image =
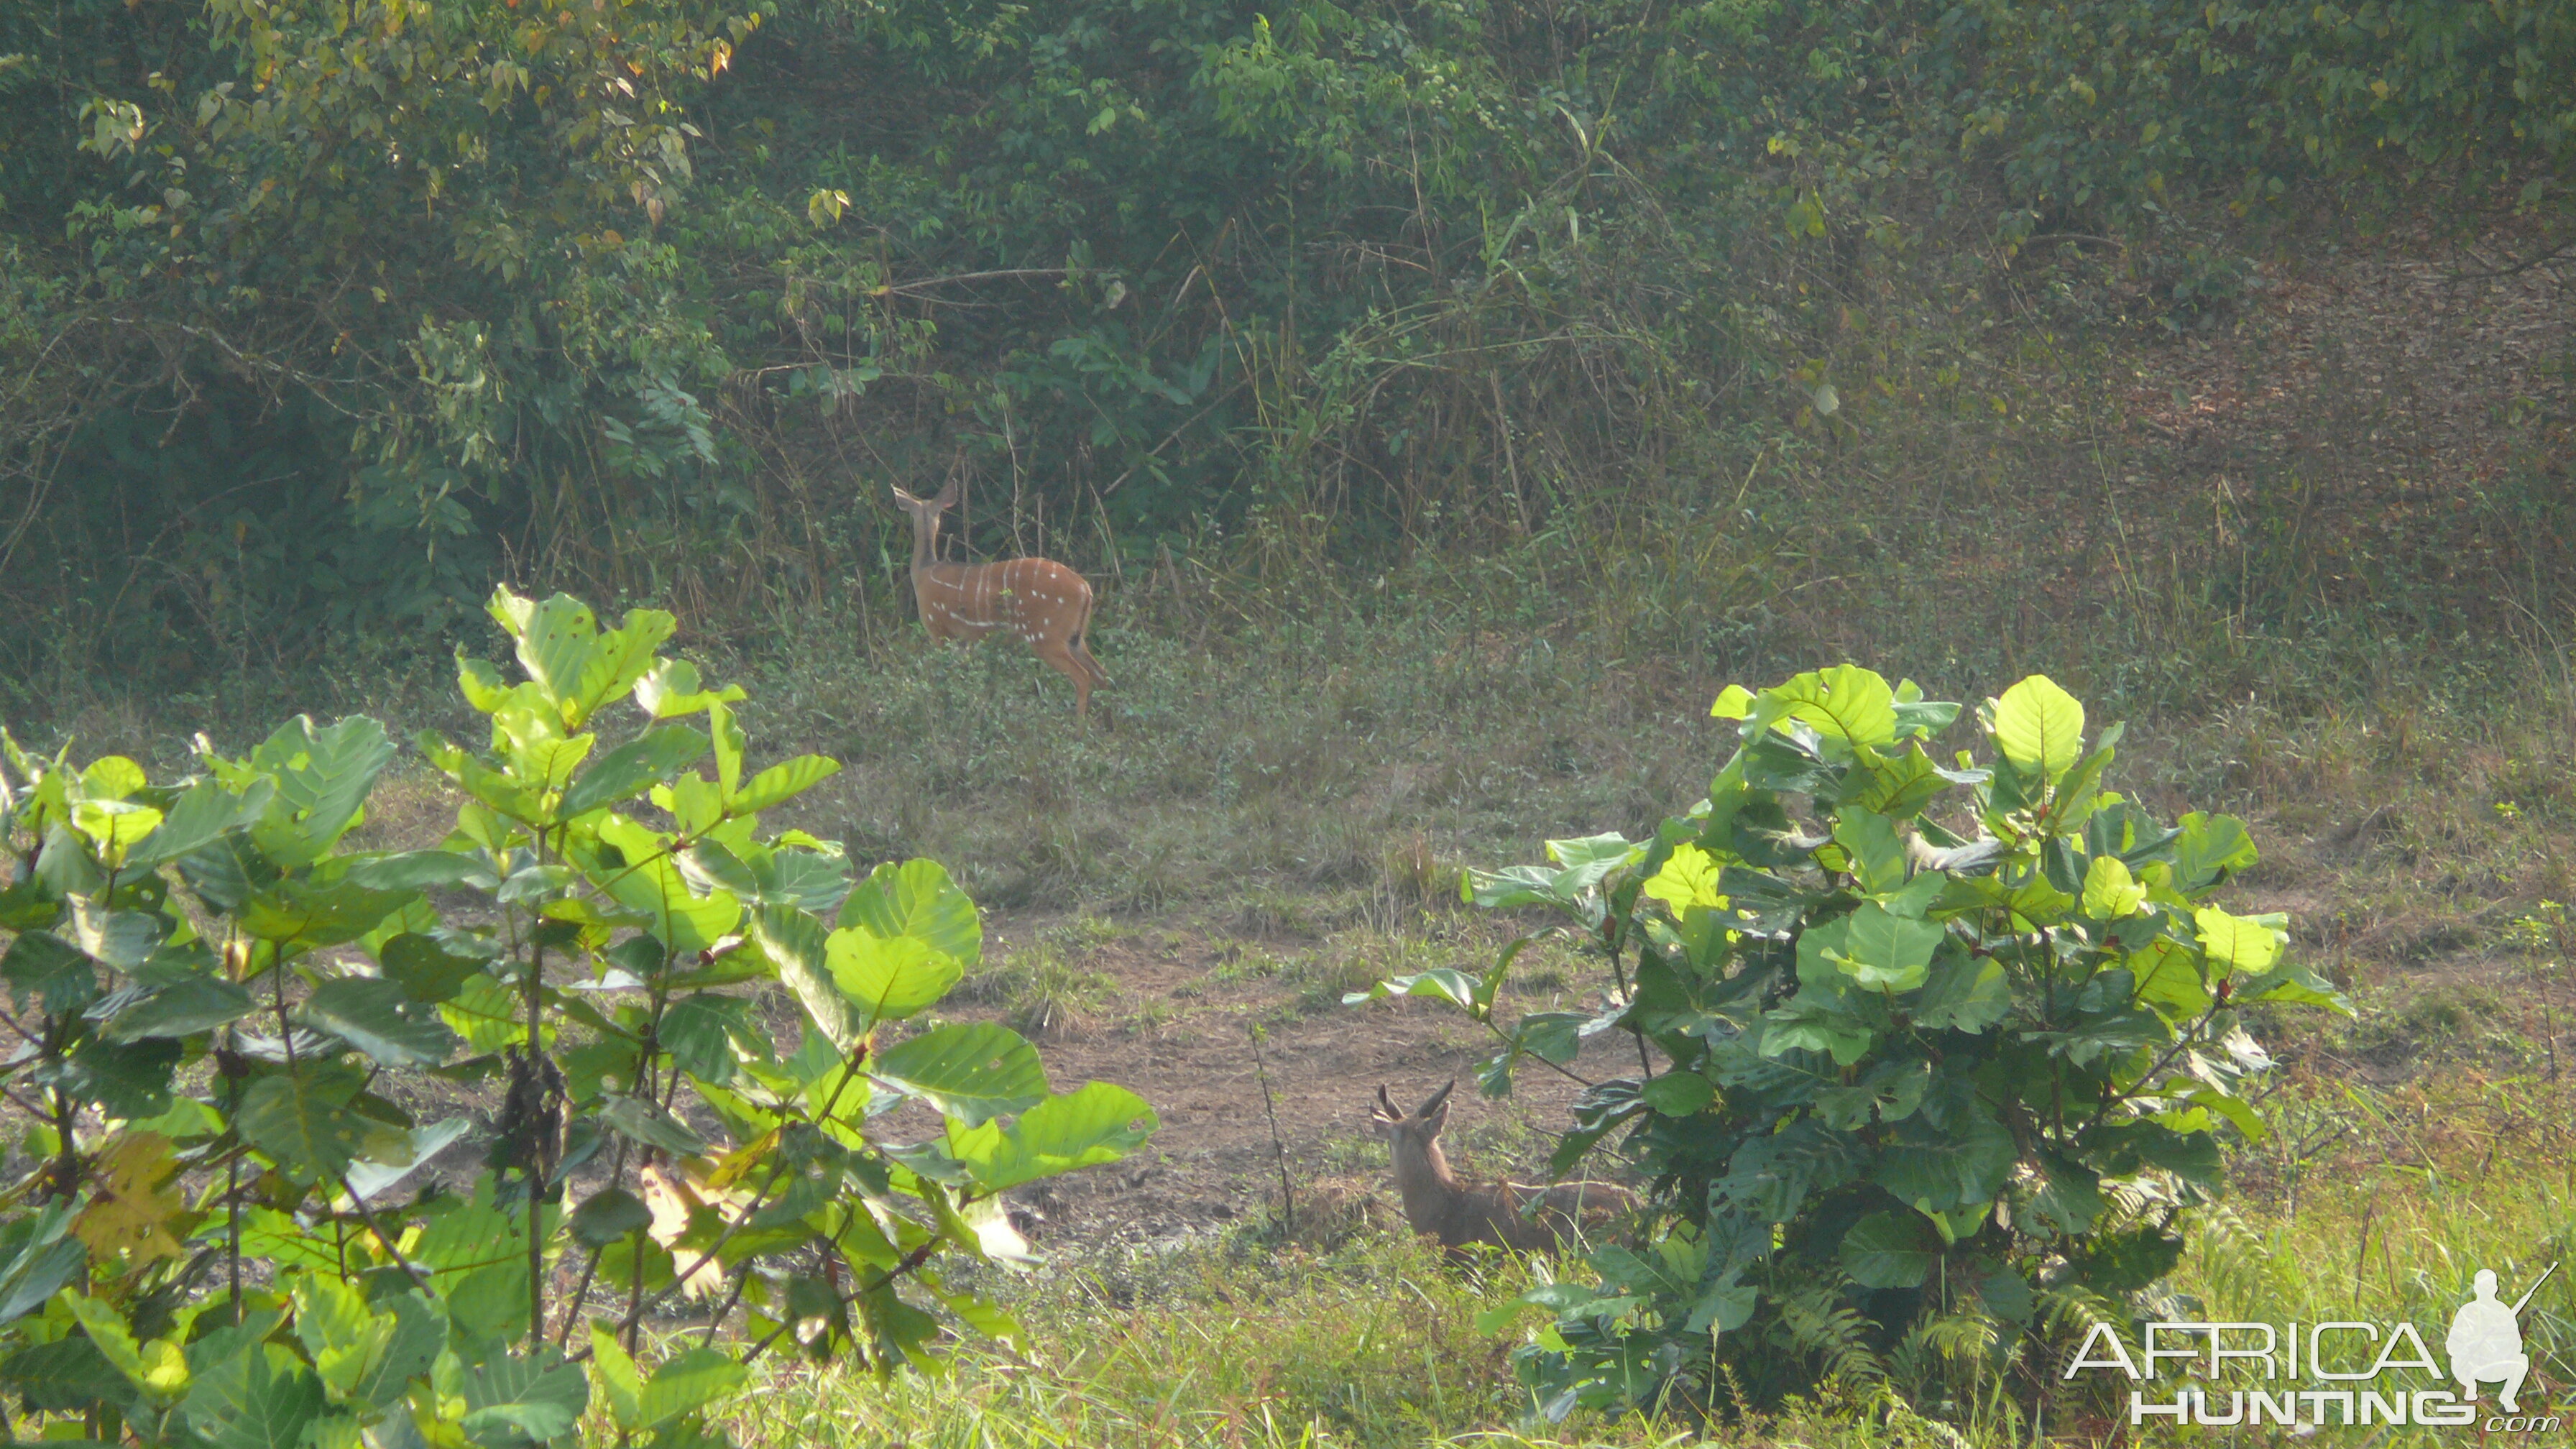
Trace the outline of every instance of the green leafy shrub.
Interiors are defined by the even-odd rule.
[[[952,1023],[893,1041],[891,1027],[937,1003],[980,958],[981,917],[936,861],[884,865],[856,883],[839,847],[794,830],[764,834],[758,817],[837,770],[812,755],[750,772],[733,687],[707,689],[689,663],[658,656],[673,616],[639,609],[607,631],[574,599],[529,600],[501,591],[492,601],[525,678],[460,658],[463,691],[492,724],[488,751],[424,735],[420,750],[462,793],[455,832],[436,850],[384,853],[341,848],[396,747],[374,720],[292,721],[240,760],[200,745],[203,773],[157,786],[130,760],[34,759],[6,737],[10,866],[0,904],[15,1051],[0,1073],[36,1161],[0,1198],[0,1383],[38,1416],[96,1438],[223,1449],[504,1449],[571,1441],[585,1414],[674,1449],[722,1442],[704,1419],[771,1347],[887,1368],[932,1357],[945,1323],[1016,1338],[998,1309],[941,1281],[943,1263],[982,1257],[1004,1188],[1126,1154],[1156,1125],[1141,1099],[1105,1082],[1054,1095],[1034,1047],[1002,1026]],[[422,1123],[399,1104],[427,1076],[502,1088],[496,1131],[470,1192],[401,1185],[467,1131],[464,1118]],[[644,1319],[681,1297],[708,1301],[697,1342],[648,1372],[634,1359]],[[799,1040],[775,1043],[745,986],[776,980],[797,1003]],[[937,1111],[945,1134],[906,1145],[884,1136],[884,1114],[909,1102]],[[618,701],[638,710],[607,734]]]
[[[1530,1012],[1505,1027],[1492,1008],[1523,936],[1480,979],[1449,969],[1389,979],[1353,1002],[1402,993],[1448,1000],[1488,1025],[1504,1043],[1482,1080],[1498,1096],[1529,1058],[1569,1067],[1585,1038],[1610,1030],[1634,1035],[1644,1073],[1589,1084],[1552,1164],[1561,1175],[1615,1132],[1654,1182],[1656,1211],[1643,1245],[1596,1248],[1597,1287],[1553,1283],[1518,1300],[1558,1315],[1515,1360],[1548,1415],[1655,1400],[1772,1402],[1832,1376],[1935,1391],[2023,1374],[2033,1393],[2046,1389],[2044,1343],[2074,1325],[2129,1321],[2126,1301],[2161,1279],[2180,1257],[2180,1211],[2221,1191],[2220,1133],[2264,1130],[2241,1085],[2269,1062],[2242,1019],[2248,1003],[2346,1007],[2331,985],[2283,958],[2284,919],[2237,916],[2207,902],[2256,853],[2239,820],[2191,813],[2169,828],[2103,785],[2119,726],[2085,749],[2083,707],[2044,676],[2025,679],[1978,712],[1995,756],[1939,762],[1927,747],[1960,711],[1847,665],[1755,693],[1730,686],[1714,713],[1740,721],[1742,741],[1699,804],[1640,843],[1612,835],[1549,843],[1550,863],[1470,876],[1466,894],[1488,908],[1544,907],[1571,918],[1610,978],[1600,1012]]]

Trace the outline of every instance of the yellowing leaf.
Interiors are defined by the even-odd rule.
[[[2222,963],[2238,973],[2257,974],[2270,969],[2277,960],[2287,933],[2279,928],[2280,916],[2238,917],[2215,907],[2203,907],[2193,913],[2201,941],[2214,968]]]
[[[724,1286],[725,1270],[719,1262],[705,1254],[705,1247],[714,1241],[714,1232],[691,1233],[692,1224],[704,1212],[720,1223],[747,1209],[751,1195],[740,1189],[717,1191],[665,1171],[659,1164],[649,1163],[641,1171],[642,1196],[654,1219],[648,1231],[654,1239],[673,1254],[676,1271],[687,1272],[682,1287],[688,1297],[702,1299],[716,1295]]]
[[[1697,845],[1683,844],[1677,846],[1658,872],[1647,880],[1641,888],[1645,895],[1665,901],[1677,917],[1693,906],[1723,909],[1728,905],[1727,898],[1716,890],[1721,868],[1715,859]]]
[[[2011,687],[1996,701],[1993,717],[1994,738],[2007,759],[2022,770],[2036,772],[2053,781],[2076,763],[2082,747],[2085,713],[2082,704],[2045,676],[2033,674]]]
[[[2087,918],[2105,921],[2115,920],[2137,913],[2146,895],[2145,887],[2137,883],[2124,862],[2115,856],[2094,857],[2088,868],[2082,894],[2082,912]]]
[[[179,1244],[167,1226],[184,1204],[169,1184],[175,1172],[168,1139],[156,1133],[137,1133],[124,1138],[101,1157],[96,1168],[96,1194],[71,1227],[97,1260],[129,1253],[136,1266],[179,1253]]]

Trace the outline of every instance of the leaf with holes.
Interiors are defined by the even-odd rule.
[[[235,1122],[243,1137],[273,1161],[326,1180],[335,1179],[352,1163],[361,1141],[360,1126],[345,1109],[362,1085],[358,1070],[342,1063],[306,1063],[297,1069],[259,1078],[245,1093]]]
[[[867,1064],[868,1073],[887,1087],[919,1097],[940,1112],[971,1127],[1009,1113],[1023,1111],[1045,1099],[1050,1089],[1038,1051],[1017,1033],[994,1023],[952,1023],[941,1025],[874,1055]]]
[[[706,734],[684,725],[662,725],[604,754],[584,768],[563,792],[555,812],[559,819],[569,820],[592,811],[636,797],[703,755],[709,746]]]
[[[297,1016],[306,1023],[341,1039],[385,1067],[433,1066],[445,1061],[458,1045],[458,1038],[440,1019],[436,1009],[412,1000],[399,983],[379,978],[350,977],[324,982],[297,1009]]]
[[[96,1259],[105,1260],[124,1255],[134,1267],[179,1254],[180,1245],[169,1229],[186,1204],[171,1183],[177,1171],[169,1139],[157,1133],[143,1132],[124,1136],[99,1156],[92,1169],[93,1196],[71,1227]]]

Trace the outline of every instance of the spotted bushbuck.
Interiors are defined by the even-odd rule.
[[[1454,1079],[1434,1092],[1410,1117],[1398,1110],[1381,1085],[1371,1120],[1389,1142],[1393,1171],[1408,1222],[1416,1231],[1434,1236],[1452,1252],[1477,1242],[1523,1251],[1547,1249],[1576,1240],[1584,1231],[1598,1228],[1637,1207],[1633,1192],[1612,1184],[1585,1180],[1538,1187],[1513,1183],[1467,1184],[1451,1168],[1437,1140],[1444,1127]]]
[[[1088,651],[1086,637],[1094,603],[1092,587],[1076,570],[1045,558],[1021,558],[982,564],[941,562],[936,555],[941,514],[958,500],[960,483],[953,479],[936,497],[925,501],[898,488],[892,494],[912,519],[914,543],[909,573],[922,621],[935,640],[974,642],[995,631],[1012,633],[1044,662],[1070,678],[1077,690],[1077,717],[1087,719],[1088,697],[1094,687],[1109,682],[1106,673]]]

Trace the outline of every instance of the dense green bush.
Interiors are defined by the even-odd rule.
[[[2027,677],[1978,711],[1994,756],[1941,763],[1927,748],[1960,712],[1861,668],[1840,665],[1755,693],[1730,686],[1714,713],[1741,721],[1742,742],[1699,803],[1640,843],[1612,835],[1549,843],[1550,864],[1470,876],[1469,898],[1493,909],[1541,907],[1567,916],[1604,963],[1602,1010],[1495,1015],[1519,940],[1480,979],[1449,969],[1390,979],[1352,1002],[1400,993],[1449,1000],[1489,1026],[1505,1044],[1484,1070],[1485,1091],[1500,1095],[1533,1060],[1567,1070],[1585,1038],[1610,1030],[1633,1036],[1642,1073],[1588,1083],[1552,1165],[1565,1173],[1614,1133],[1655,1187],[1656,1218],[1641,1245],[1593,1250],[1598,1285],[1553,1284],[1522,1299],[1558,1316],[1515,1360],[1548,1413],[1653,1402],[1767,1405],[1827,1378],[1883,1380],[1933,1399],[2016,1379],[2031,1398],[2049,1392],[2045,1346],[2075,1327],[2131,1327],[2130,1302],[2178,1262],[2181,1211],[2221,1191],[2221,1134],[2264,1130],[2243,1085],[2270,1062],[2249,1031],[2249,1007],[2345,1006],[2332,986],[2285,957],[2282,917],[2239,917],[2209,902],[2222,882],[2255,861],[2255,845],[2235,817],[2191,814],[2170,828],[2104,785],[2119,726],[2086,746],[2084,708],[2044,676]]]
[[[1106,1082],[1054,1095],[1033,1046],[1001,1026],[946,1024],[894,1038],[980,960],[982,921],[937,862],[890,863],[855,881],[839,847],[797,831],[763,833],[758,817],[836,770],[812,755],[749,771],[734,687],[706,688],[690,663],[660,656],[672,616],[640,609],[607,631],[576,601],[502,593],[492,601],[524,678],[460,656],[464,694],[492,723],[488,750],[424,736],[420,750],[460,791],[455,832],[437,849],[389,853],[342,848],[396,747],[373,720],[293,721],[237,760],[199,740],[201,774],[156,785],[129,759],[31,758],[6,736],[9,870],[0,887],[12,1052],[0,1080],[27,1151],[0,1197],[0,1383],[41,1422],[107,1440],[213,1449],[570,1444],[585,1416],[664,1446],[719,1444],[704,1418],[772,1348],[886,1368],[930,1359],[949,1327],[1016,1337],[1007,1315],[941,1280],[943,1264],[1014,1250],[997,1199],[1011,1185],[1122,1156],[1156,1125],[1142,1100]],[[407,1110],[435,1080],[494,1088],[498,1120],[472,1186],[401,1188],[470,1127]],[[675,1300],[697,1305],[698,1339],[646,1372],[638,1330]],[[906,1144],[887,1136],[886,1113],[910,1103],[944,1118],[944,1133]],[[798,1036],[774,1041],[754,982],[786,986]]]

